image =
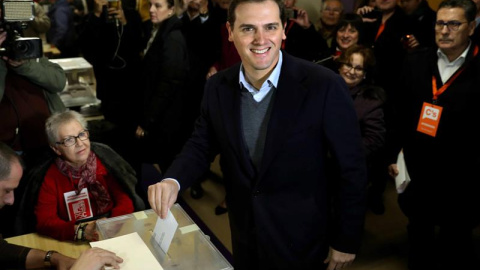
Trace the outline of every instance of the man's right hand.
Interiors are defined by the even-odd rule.
[[[168,210],[170,209],[175,202],[177,198],[179,190],[178,184],[174,180],[164,179],[164,180],[148,187],[148,200],[151,207],[156,213],[161,218],[163,219],[167,217]]]

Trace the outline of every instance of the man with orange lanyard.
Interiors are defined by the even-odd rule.
[[[408,218],[409,254],[409,269],[479,269],[479,254],[474,252],[472,237],[472,231],[480,222],[480,212],[477,208],[480,204],[480,182],[478,177],[480,142],[472,129],[479,119],[478,101],[480,97],[480,58],[478,54],[478,47],[469,40],[475,29],[475,4],[470,0],[445,0],[439,5],[435,27],[437,49],[419,51],[409,55],[402,79],[401,92],[403,97],[397,105],[400,113],[395,148],[391,151],[389,172],[393,178],[399,173],[395,162],[396,156],[402,148],[411,181],[405,192],[399,195],[399,205]]]
[[[296,0],[284,0],[286,11],[287,9],[287,23],[285,28],[285,32],[287,39],[282,41],[282,49],[294,56],[310,61],[317,59],[319,54],[328,49],[326,42],[316,30],[314,25],[310,21],[306,10],[296,7]]]

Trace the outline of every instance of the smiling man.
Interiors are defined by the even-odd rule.
[[[365,210],[365,162],[356,115],[346,86],[342,78],[321,66],[291,56],[280,50],[285,34],[286,15],[283,0],[233,0],[230,7],[227,25],[230,41],[234,43],[241,58],[241,63],[218,73],[207,81],[201,112],[194,133],[168,171],[163,181],[149,187],[149,203],[159,216],[165,216],[177,197],[179,187],[173,178],[186,188],[207,170],[216,154],[220,154],[230,221],[235,269],[342,269],[352,263],[359,248]],[[334,158],[340,169],[339,183],[330,183],[326,176],[326,162],[330,153]],[[330,210],[331,205],[339,206]]]
[[[405,192],[399,196],[399,204],[409,220],[408,229],[410,249],[409,254],[409,269],[480,269],[480,255],[474,252],[472,238],[472,231],[480,222],[480,212],[478,212],[480,183],[478,176],[480,143],[477,135],[471,129],[473,124],[479,120],[478,100],[480,96],[480,60],[477,47],[469,38],[474,33],[476,6],[471,0],[446,0],[439,5],[435,27],[437,48],[425,51],[419,51],[409,55],[399,91],[405,96],[398,100],[399,115],[403,122],[398,124],[397,149],[392,152],[390,161],[396,160],[396,156],[402,147],[411,182]],[[396,166],[392,165],[389,170],[393,177],[398,173]],[[427,115],[429,111],[437,112],[435,117]]]

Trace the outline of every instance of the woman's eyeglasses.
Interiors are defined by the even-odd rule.
[[[353,66],[349,63],[342,63],[342,67],[347,71],[349,71],[353,69],[354,71],[354,72],[358,73],[362,73],[364,70],[364,68],[359,66],[355,66],[355,67]]]
[[[88,139],[89,138],[89,134],[88,130],[83,130],[76,136],[70,136],[66,138],[59,142],[56,142],[56,144],[62,144],[67,147],[69,147],[75,145],[77,141],[77,139],[81,141],[84,141]]]

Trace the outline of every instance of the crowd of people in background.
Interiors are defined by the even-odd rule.
[[[0,232],[8,236],[32,230],[63,240],[75,240],[82,229],[84,240],[95,240],[94,222],[82,225],[63,208],[48,214],[55,205],[60,205],[71,181],[81,194],[80,175],[101,175],[101,180],[82,184],[96,189],[91,218],[126,214],[149,206],[147,191],[141,181],[142,163],[152,164],[161,175],[166,173],[200,122],[195,122],[203,112],[200,104],[211,102],[204,97],[205,86],[215,74],[224,72],[244,61],[228,22],[232,19],[228,12],[231,0],[123,0],[114,5],[108,0],[57,0],[34,5],[35,18],[21,34],[26,37],[45,37],[47,42],[60,50],[60,58],[83,57],[93,66],[102,115],[112,127],[106,136],[100,136],[88,128],[83,116],[66,111],[58,96],[65,83],[61,68],[44,57],[37,60],[16,60],[3,55],[0,65],[0,140],[21,155],[26,165],[23,181],[16,191],[18,206],[2,210],[0,215],[11,218],[11,222],[2,222]],[[480,91],[475,91],[480,73],[478,50],[480,39],[480,0],[445,0],[435,12],[426,0],[382,0],[356,1],[354,9],[347,12],[341,0],[320,0],[320,18],[315,22],[304,8],[297,7],[297,0],[284,0],[286,15],[283,38],[279,45],[284,58],[293,56],[336,73],[346,85],[356,113],[363,147],[368,183],[366,204],[372,212],[379,215],[385,212],[383,198],[386,185],[399,173],[394,165],[399,152],[403,149],[407,164],[411,169],[412,184],[399,198],[400,206],[409,219],[410,269],[461,269],[446,257],[467,255],[473,258],[479,257],[470,253],[472,229],[480,223],[480,217],[470,206],[479,204],[472,192],[480,187],[470,179],[475,178],[472,169],[479,165],[476,156],[480,147],[468,128],[479,116],[473,109]],[[419,135],[423,101],[443,115],[433,134]],[[343,168],[333,153],[329,153],[327,174],[333,183],[338,183]],[[440,238],[444,265],[431,264],[436,256],[434,226],[441,226]],[[191,196],[198,200],[203,195],[202,182],[207,176],[204,172],[191,181]],[[230,205],[224,199],[214,211],[218,215],[226,213]],[[83,154],[69,152],[68,145],[84,145]],[[60,176],[67,187],[55,186],[52,181]],[[0,29],[0,46],[7,39],[5,29]],[[35,214],[37,220],[21,224]],[[461,260],[467,269],[471,260]],[[467,251],[453,250],[458,246],[464,247]]]

